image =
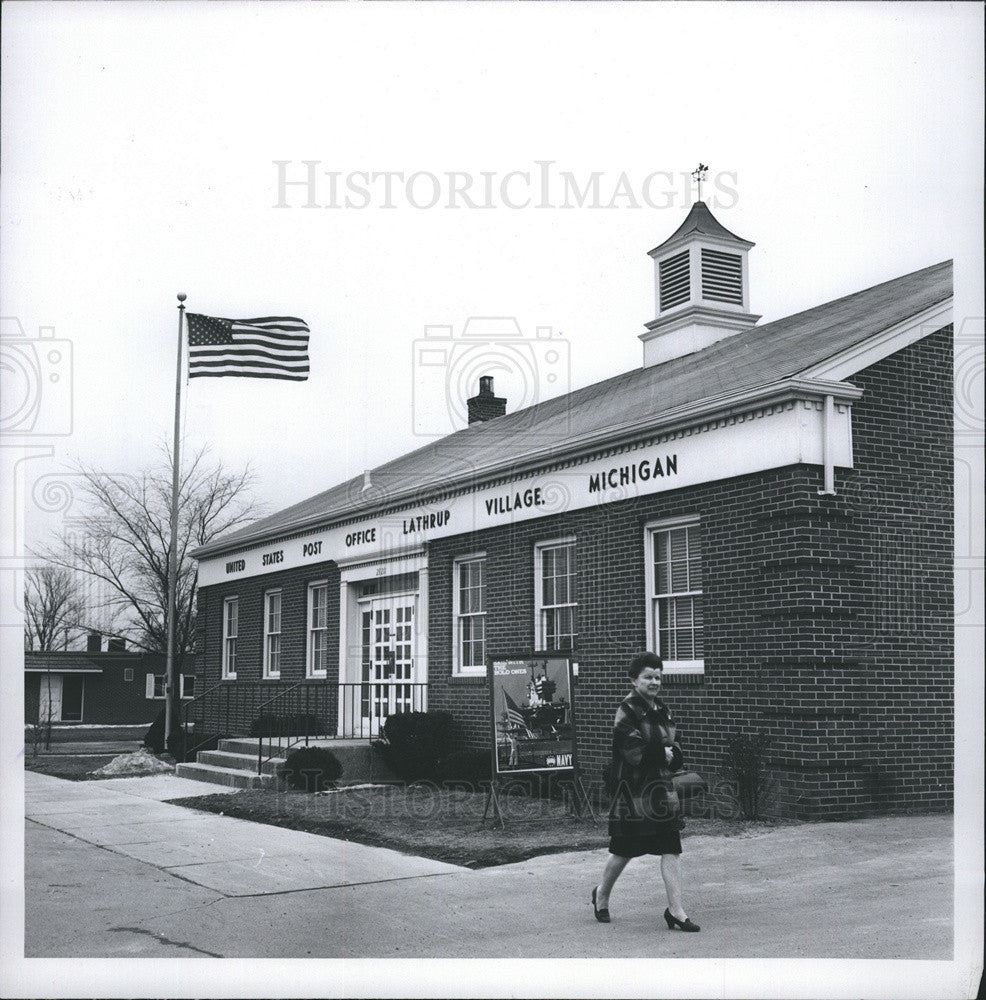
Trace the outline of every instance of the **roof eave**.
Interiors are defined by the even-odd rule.
[[[616,448],[648,436],[671,433],[691,425],[749,410],[751,406],[767,406],[794,399],[822,399],[828,394],[850,403],[862,395],[862,391],[846,383],[796,377],[787,377],[766,385],[709,398],[668,411],[651,421],[642,424],[638,419],[574,439],[563,449],[545,447],[530,452],[521,459],[511,461],[508,469],[498,462],[471,470],[468,475],[416,486],[388,497],[387,502],[362,508],[358,511],[349,510],[330,515],[311,516],[226,543],[219,540],[190,553],[196,559],[211,558],[319,528],[326,528],[400,507],[405,501],[418,500],[430,488],[444,494],[479,485],[508,471],[510,475],[522,474],[545,465],[563,462],[587,451]]]

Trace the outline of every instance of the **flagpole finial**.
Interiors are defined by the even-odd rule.
[[[178,293],[177,296],[179,303],[184,303],[187,297],[186,293]]]

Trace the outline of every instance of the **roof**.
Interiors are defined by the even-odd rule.
[[[26,650],[24,654],[25,672],[77,673],[102,673],[104,668],[112,665],[129,666],[143,665],[145,661],[152,662],[163,658],[162,654],[133,651],[99,652],[73,651],[34,651]]]
[[[681,226],[669,237],[659,245],[650,251],[649,255],[653,256],[665,248],[682,240],[693,233],[723,239],[750,247],[754,244],[737,236],[728,230],[718,222],[704,202],[696,201]]]
[[[387,505],[388,496],[424,500],[470,475],[477,481],[517,471],[534,456],[546,463],[570,449],[572,440],[615,435],[690,405],[787,380],[952,297],[952,263],[946,261],[762,326],[754,326],[692,354],[634,370],[538,404],[469,427],[406,454],[370,471],[371,489],[363,491],[364,477],[356,477],[202,546],[192,554],[199,558],[270,538],[359,516]]]

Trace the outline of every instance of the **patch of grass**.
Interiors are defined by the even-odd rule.
[[[115,754],[79,755],[56,754],[31,756],[29,751],[25,758],[25,769],[39,773],[75,781],[98,780],[98,778],[89,773],[107,764],[114,758]]]
[[[260,789],[174,800],[182,806],[376,846],[474,868],[482,868],[518,862],[537,856],[561,852],[597,850],[608,845],[607,817],[576,819],[561,802],[516,795],[503,796],[501,801],[508,825],[492,829],[488,815],[485,828],[480,828],[485,801],[484,792],[444,789],[425,784],[350,790],[328,795],[312,795],[301,792]],[[769,824],[727,819],[690,818],[683,835],[749,836],[763,831]]]

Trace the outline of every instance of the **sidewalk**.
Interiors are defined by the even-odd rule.
[[[273,957],[711,957],[952,959],[952,820],[950,816],[898,817],[785,827],[746,838],[687,837],[683,859],[689,913],[703,926],[701,934],[670,933],[659,920],[665,904],[657,859],[635,861],[612,894],[613,924],[597,925],[587,899],[605,860],[605,851],[544,856],[509,866],[476,871],[376,848],[168,805],[161,799],[202,794],[202,785],[169,775],[73,783],[29,772],[26,776],[26,956]]]

